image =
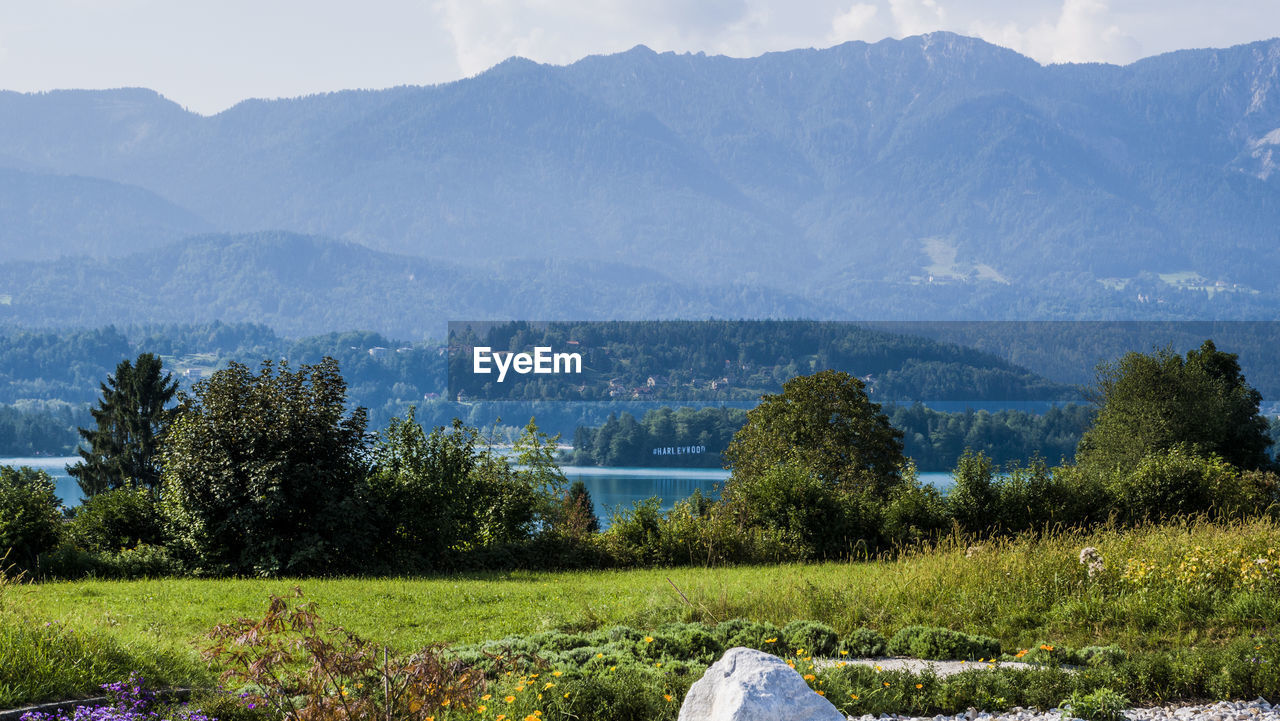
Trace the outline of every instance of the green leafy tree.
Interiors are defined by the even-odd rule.
[[[346,412],[346,385],[335,360],[326,358],[316,365],[302,365],[297,371],[265,361],[257,375],[236,362],[194,386],[194,397],[184,397],[164,445],[162,508],[168,529],[180,550],[202,572],[270,575],[274,574],[358,571],[378,531],[368,519],[366,414],[362,407]]]
[[[75,478],[86,497],[134,484],[156,492],[160,482],[159,449],[173,415],[173,409],[168,407],[177,390],[177,383],[164,371],[160,358],[149,353],[140,354],[135,363],[125,360],[118,364],[114,375],[109,375],[106,383],[100,384],[101,397],[97,406],[90,411],[97,426],[78,430],[88,447],[77,450],[82,460],[66,469]]]
[[[26,570],[34,569],[37,556],[57,543],[60,527],[60,505],[53,480],[46,472],[26,467],[16,468],[0,465],[0,558],[6,558],[5,562]]]
[[[1148,454],[1165,452],[1179,445],[1204,456],[1214,455],[1241,469],[1259,469],[1271,464],[1266,451],[1271,444],[1267,419],[1258,412],[1261,395],[1245,381],[1235,354],[1218,351],[1211,340],[1206,340],[1198,349],[1189,351],[1185,358],[1167,348],[1148,354],[1130,352],[1115,362],[1100,366],[1091,395],[1099,410],[1095,424],[1083,435],[1077,450],[1077,460],[1081,467],[1106,474],[1130,472]]]
[[[901,468],[904,462],[901,432],[892,427],[879,405],[869,400],[862,381],[844,372],[825,370],[811,375],[794,378],[784,383],[782,394],[764,395],[759,405],[748,413],[746,423],[735,435],[725,453],[726,465],[734,472],[730,483],[760,479],[777,466],[788,465],[800,469],[821,483],[867,493],[882,499],[891,489],[902,485]]]
[[[599,522],[595,512],[594,502],[583,480],[575,480],[571,485],[565,497],[563,514],[564,518],[564,527],[569,535],[581,536],[598,533],[600,529]]]

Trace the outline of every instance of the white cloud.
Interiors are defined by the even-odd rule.
[[[1060,11],[1053,20],[1025,27],[1013,23],[995,24],[978,21],[969,24],[968,32],[989,41],[1018,51],[1041,62],[1052,63],[1101,61],[1105,62],[1126,63],[1139,58],[1142,46],[1133,36],[1124,31],[1114,19],[1107,0],[1063,0]]]
[[[835,17],[832,23],[832,31],[828,39],[833,43],[838,43],[849,40],[858,39],[865,39],[864,32],[877,14],[878,9],[874,4],[866,3],[855,3],[844,12]]]
[[[895,22],[898,34],[902,36],[909,36],[946,28],[946,13],[936,0],[889,0],[890,10]]]

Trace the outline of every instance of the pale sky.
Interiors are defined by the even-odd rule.
[[[30,91],[64,88],[148,87],[197,112],[212,114],[250,97],[288,97],[332,90],[440,83],[471,76],[513,55],[561,65],[591,54],[613,53],[644,43],[656,51],[699,52],[742,57],[801,47],[825,47],[849,40],[873,41],[942,29],[979,37],[1018,51],[1042,62],[1098,61],[1120,63],[1180,48],[1227,46],[1280,36],[1280,0],[809,0],[230,0],[0,0],[0,89]]]

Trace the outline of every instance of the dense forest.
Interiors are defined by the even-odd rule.
[[[1039,456],[1052,463],[1072,461],[1077,444],[1093,420],[1093,408],[1078,404],[1056,406],[1042,413],[1013,410],[990,412],[981,410],[950,413],[935,411],[917,403],[908,406],[894,405],[884,408],[893,427],[903,432],[904,454],[915,462],[919,471],[950,471],[967,449],[982,453],[998,465]],[[651,409],[638,419],[629,413],[614,415],[598,427],[578,427],[573,436],[572,462],[578,465],[629,466],[721,467],[724,463],[721,455],[734,435],[746,421],[746,410],[731,408],[680,408]]]
[[[876,400],[989,401],[1064,400],[1079,398],[1075,389],[1040,377],[993,354],[917,336],[877,330],[850,323],[813,321],[647,321],[625,322],[450,324],[450,395],[495,400],[593,400],[616,399],[657,400],[748,401],[779,390],[783,381],[827,367],[852,373],[867,382],[869,396]],[[583,374],[510,376],[502,383],[494,382],[495,375],[472,374],[472,347],[525,351],[540,346],[582,354]]]

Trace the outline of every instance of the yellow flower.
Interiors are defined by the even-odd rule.
[[[812,681],[816,679],[815,675],[811,674],[807,674],[802,677],[807,681]]]
[[[777,638],[775,637],[773,638],[765,639],[764,643],[775,643],[777,642]]]
[[[652,643],[654,640],[654,638],[650,636],[646,636],[644,640],[645,640],[646,643]]]
[[[543,688],[544,690],[549,689],[555,686],[556,684],[552,682],[546,682]]]
[[[557,671],[553,671],[552,675],[556,677],[559,677],[563,675],[562,671],[556,670]]]
[[[423,704],[419,700],[415,700],[410,703],[409,708],[410,712],[416,712],[420,710]]]
[[[491,699],[492,698],[491,694],[486,694],[481,697],[481,700],[487,701]]]
[[[504,698],[505,702],[509,704],[514,702],[517,698],[513,695],[509,695]]]
[[[522,692],[525,690],[525,686],[521,685],[520,685],[514,688],[517,693]]]
[[[915,686],[916,689],[922,689],[922,684],[918,683]]]
[[[887,688],[888,687],[890,686],[890,683],[888,682],[883,682],[883,686]]]
[[[563,694],[563,698],[567,699],[568,697],[569,699],[570,694],[571,693],[567,692]]]
[[[847,650],[841,650],[840,653],[840,655],[845,656],[849,655],[849,651]]]
[[[858,698],[857,694],[853,693],[849,693],[850,697],[854,700],[857,700]]]
[[[821,696],[824,696],[825,698],[825,692],[822,690],[817,690],[816,693]]]
[[[672,702],[674,697],[670,694],[664,694],[664,699],[668,702]]]
[[[798,649],[794,652],[796,656],[800,656],[804,653],[804,649]]]
[[[486,706],[484,705],[478,705],[477,708],[476,712],[478,713],[482,713],[486,710]]]
[[[605,654],[601,653],[597,653],[596,658],[603,658]]]

